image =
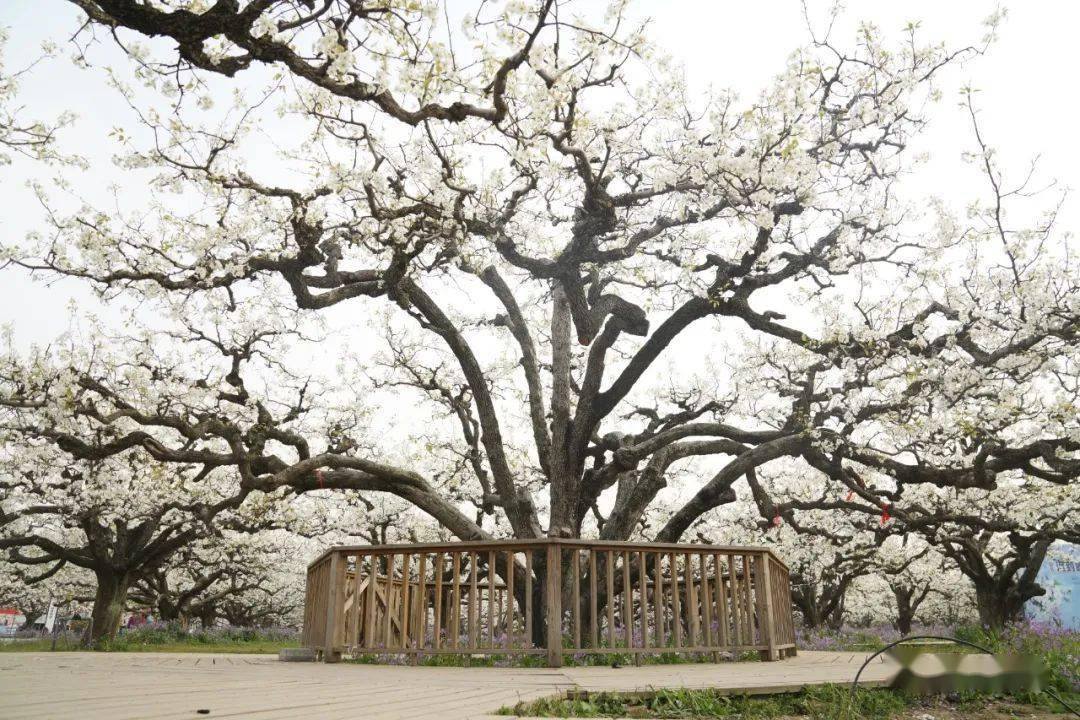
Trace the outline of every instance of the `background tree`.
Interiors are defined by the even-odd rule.
[[[128,591],[136,581],[166,566],[176,553],[226,530],[253,532],[282,522],[283,506],[238,490],[234,481],[222,475],[212,455],[189,455],[185,463],[165,464],[154,462],[153,441],[145,436],[122,435],[126,417],[140,412],[127,403],[105,407],[95,400],[96,393],[135,393],[149,368],[140,364],[140,351],[112,357],[101,345],[71,345],[61,354],[8,355],[0,372],[0,489],[0,545],[14,563],[40,567],[42,579],[70,564],[87,570],[94,575],[94,603],[86,640],[96,642],[114,637],[126,607]],[[185,383],[176,386],[178,402],[194,402],[199,389]],[[63,366],[53,364],[62,356]]]
[[[307,555],[301,548],[304,544],[275,532],[257,533],[229,533],[228,537],[207,538],[187,546],[172,556],[168,564],[140,574],[130,593],[129,602],[132,606],[150,607],[158,620],[179,622],[184,628],[196,619],[204,629],[213,627],[219,618],[234,626],[287,625],[303,604],[303,565],[297,561]]]

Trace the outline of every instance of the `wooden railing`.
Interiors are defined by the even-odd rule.
[[[711,656],[758,651],[763,659],[777,659],[796,653],[788,567],[768,549],[746,547],[542,539],[413,545],[331,547],[308,567],[302,642],[333,663],[344,654],[418,657],[441,654],[546,655],[549,666],[561,667],[564,654],[631,654],[636,662],[645,654],[670,653]]]

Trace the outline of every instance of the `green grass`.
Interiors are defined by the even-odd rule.
[[[417,664],[423,666],[454,667],[546,667],[546,654],[502,654],[487,655],[447,654],[430,654],[421,656]],[[632,653],[567,653],[563,657],[564,667],[609,666],[616,664],[626,667],[634,666],[634,658]],[[673,653],[641,654],[641,665],[659,665],[713,662],[711,654],[682,655]],[[398,654],[379,654],[375,653],[346,658],[345,662],[360,664],[411,664],[411,657]],[[757,652],[748,652],[735,659],[744,662],[761,660]]]
[[[808,717],[812,720],[839,720],[845,718],[891,718],[908,708],[913,700],[896,692],[879,690],[861,690],[857,692],[854,709],[849,707],[850,699],[848,686],[827,685],[808,689],[800,693],[748,697],[723,694],[714,690],[661,690],[648,695],[629,695],[609,693],[597,693],[581,699],[544,699],[499,709],[498,714],[552,717],[737,718],[751,720],[796,716]]]
[[[113,652],[209,653],[276,654],[280,649],[300,646],[297,641],[248,640],[244,641],[216,642],[181,642],[147,643],[118,641],[106,644],[98,650]],[[42,639],[0,643],[0,652],[48,652],[54,649],[51,639]],[[78,642],[58,641],[54,651],[86,651],[90,649]]]
[[[260,653],[274,653],[283,648],[299,646],[299,637],[293,629],[217,628],[204,631],[200,630],[190,632],[177,624],[166,624],[122,630],[113,640],[103,641],[92,649],[83,645],[79,632],[66,632],[58,635],[29,639],[8,640],[0,642],[0,652],[84,651],[89,649],[118,652],[151,652]]]
[[[1035,710],[1063,713],[1064,709],[1046,695],[1024,698],[1001,698],[972,694],[944,698],[909,695],[896,690],[859,688],[852,703],[849,685],[823,685],[797,693],[762,696],[740,696],[726,695],[714,690],[663,690],[648,694],[595,693],[583,698],[549,698],[502,708],[496,714],[537,717],[580,718],[737,718],[741,720],[772,720],[778,718],[807,718],[811,720],[886,720],[903,717],[999,718],[1003,712],[1010,716],[1029,715]]]

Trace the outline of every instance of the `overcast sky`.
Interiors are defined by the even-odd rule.
[[[968,83],[978,88],[985,132],[1010,164],[1019,169],[1029,157],[1040,153],[1044,175],[1072,188],[1080,178],[1080,145],[1076,140],[1075,30],[1080,24],[1080,4],[1055,0],[1026,0],[1010,7],[998,41],[989,55],[952,71],[947,95],[923,144],[933,159],[921,177],[919,190],[964,202],[975,193],[965,185],[971,176],[959,174],[959,153],[969,146],[966,119],[957,106],[957,88]],[[808,39],[802,8],[797,0],[772,0],[753,3],[725,3],[712,0],[645,0],[638,5],[642,13],[653,18],[652,37],[683,64],[693,85],[733,88],[745,97],[754,96],[782,66],[787,53]],[[137,205],[140,188],[109,163],[111,148],[103,140],[111,128],[130,126],[130,115],[104,83],[100,70],[77,70],[65,54],[41,65],[23,82],[22,101],[33,116],[48,117],[74,109],[81,119],[62,136],[65,148],[83,153],[93,161],[93,171],[76,175],[76,186],[89,197],[97,196],[109,182],[121,184],[128,202]],[[983,32],[980,21],[994,10],[996,3],[973,0],[963,2],[854,0],[846,3],[848,27],[838,27],[833,36],[840,44],[851,38],[850,25],[859,19],[871,20],[885,31],[898,33],[909,20],[919,20],[926,35],[959,46],[978,41]],[[13,324],[19,343],[47,340],[67,328],[69,302],[74,298],[85,307],[94,305],[90,296],[72,281],[47,286],[27,279],[21,272],[0,270],[0,322]],[[0,5],[0,23],[12,34],[5,60],[11,70],[37,57],[42,42],[50,39],[63,45],[79,24],[79,12],[63,0],[4,0]],[[47,182],[51,172],[19,162],[0,169],[0,242],[13,242],[41,224],[41,212],[23,186],[31,176]],[[125,63],[115,49],[101,46],[94,56],[98,62]],[[811,3],[811,15],[823,17],[826,3]],[[1068,228],[1074,215],[1067,213],[1063,221]]]

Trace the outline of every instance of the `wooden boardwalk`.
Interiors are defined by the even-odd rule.
[[[661,688],[718,688],[738,694],[793,691],[810,684],[850,682],[865,653],[801,652],[797,657],[775,662],[667,665],[619,668],[599,667],[547,669],[450,668],[278,662],[274,656],[256,655],[125,653],[0,653],[0,717],[4,720],[58,719],[161,720],[228,718],[328,720],[370,718],[436,718],[446,720],[485,718],[502,706],[568,692],[611,691],[645,691]],[[869,684],[882,684],[897,672],[894,664],[876,661],[862,677]]]

